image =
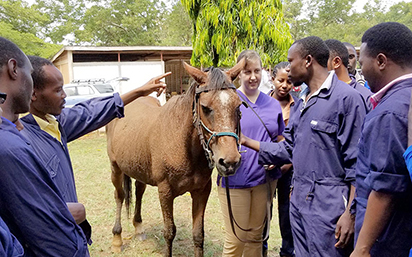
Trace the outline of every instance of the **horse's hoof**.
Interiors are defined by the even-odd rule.
[[[111,249],[112,253],[121,253],[121,245],[120,247],[118,246],[114,246],[112,245]]]
[[[136,234],[135,237],[137,240],[142,241],[146,240],[146,234],[144,233],[140,233],[142,234]]]
[[[122,239],[120,234],[117,234],[113,236],[112,247],[111,246],[112,252],[116,253],[120,253],[121,251],[122,243],[123,245]]]

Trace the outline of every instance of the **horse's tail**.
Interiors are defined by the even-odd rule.
[[[124,177],[123,182],[123,187],[125,195],[125,203],[127,216],[129,219],[130,209],[130,202],[132,195],[132,186],[131,179],[128,175],[124,174],[123,173]]]

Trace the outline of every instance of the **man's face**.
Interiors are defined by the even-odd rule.
[[[32,66],[30,62],[25,55],[23,67],[17,67],[19,76],[18,79],[18,88],[16,88],[16,92],[14,97],[9,99],[14,99],[12,104],[16,114],[19,113],[24,113],[29,111],[31,98],[33,90],[33,81],[31,76],[32,70],[33,72]]]
[[[351,74],[355,74],[355,72],[357,64],[357,55],[356,51],[353,47],[349,46],[346,46],[349,54],[348,72]]]
[[[366,43],[362,43],[360,50],[360,56],[359,61],[361,65],[362,69],[362,73],[366,81],[368,81],[368,85],[370,86],[372,92],[376,93],[381,88],[380,81],[380,77],[381,75],[379,71],[378,62],[377,62],[375,57],[370,56],[369,53],[368,48]]]
[[[46,114],[59,115],[64,107],[66,94],[63,89],[64,82],[63,77],[61,73],[55,66],[49,65],[44,65],[43,69],[46,78],[46,82],[42,89],[34,89],[34,95],[32,99],[32,108],[36,109],[38,113],[45,115]]]
[[[295,86],[301,85],[305,80],[308,72],[306,67],[307,61],[302,55],[300,51],[301,46],[296,44],[295,44],[290,47],[290,48],[288,52],[288,59],[289,65],[286,70],[287,70],[289,79],[290,79]]]

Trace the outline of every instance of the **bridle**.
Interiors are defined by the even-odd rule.
[[[235,138],[239,149],[240,149],[239,139],[240,135],[240,117],[238,117],[236,133],[228,131],[221,132],[217,132],[210,129],[205,125],[201,119],[199,114],[200,104],[199,99],[201,93],[206,92],[220,90],[236,90],[236,88],[232,83],[219,89],[212,88],[205,86],[201,86],[197,83],[195,90],[195,94],[193,104],[193,125],[197,130],[199,139],[205,153],[206,158],[210,169],[214,169],[215,165],[213,158],[213,153],[210,147],[211,140],[216,137],[217,138],[224,136],[230,136]],[[206,142],[203,130],[204,130],[211,135]]]

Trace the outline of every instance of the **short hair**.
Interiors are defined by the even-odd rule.
[[[3,37],[0,37],[0,70],[1,70],[3,66],[7,64],[9,60],[13,58],[17,61],[17,66],[21,68],[24,66],[26,56],[25,55],[22,51],[16,44],[9,40]]]
[[[249,60],[259,60],[261,67],[262,65],[261,58],[259,54],[254,50],[243,50],[239,55],[237,59],[237,64],[242,58],[246,58],[246,63]]]
[[[329,39],[325,41],[325,42],[329,49],[330,55],[330,57],[334,58],[336,57],[340,57],[345,68],[346,67],[347,69],[349,62],[349,55],[348,51],[346,47],[343,43],[338,40],[334,39]]]
[[[47,77],[44,71],[43,67],[47,65],[49,65],[53,66],[53,63],[47,59],[41,57],[35,56],[28,56],[33,68],[32,76],[33,82],[33,88],[36,89],[40,90],[44,89],[45,85],[47,81]]]
[[[351,43],[347,42],[343,42],[343,43],[346,47],[350,47],[354,49],[356,53],[356,49]]]
[[[329,57],[329,50],[327,46],[324,41],[320,38],[316,36],[311,36],[304,38],[294,42],[293,44],[299,45],[301,49],[301,55],[302,57],[306,57],[307,55],[311,55],[321,66],[327,68],[327,65]]]
[[[272,76],[275,77],[276,77],[278,71],[282,69],[286,69],[287,66],[288,68],[289,62],[281,62],[277,64],[274,68],[272,72]]]
[[[381,53],[385,54],[386,57],[390,59],[398,65],[403,66],[412,67],[412,32],[409,28],[402,24],[395,22],[384,22],[386,23],[381,23],[370,28],[366,31],[362,37],[362,43],[366,43],[367,47],[367,54],[372,57],[374,57]]]

